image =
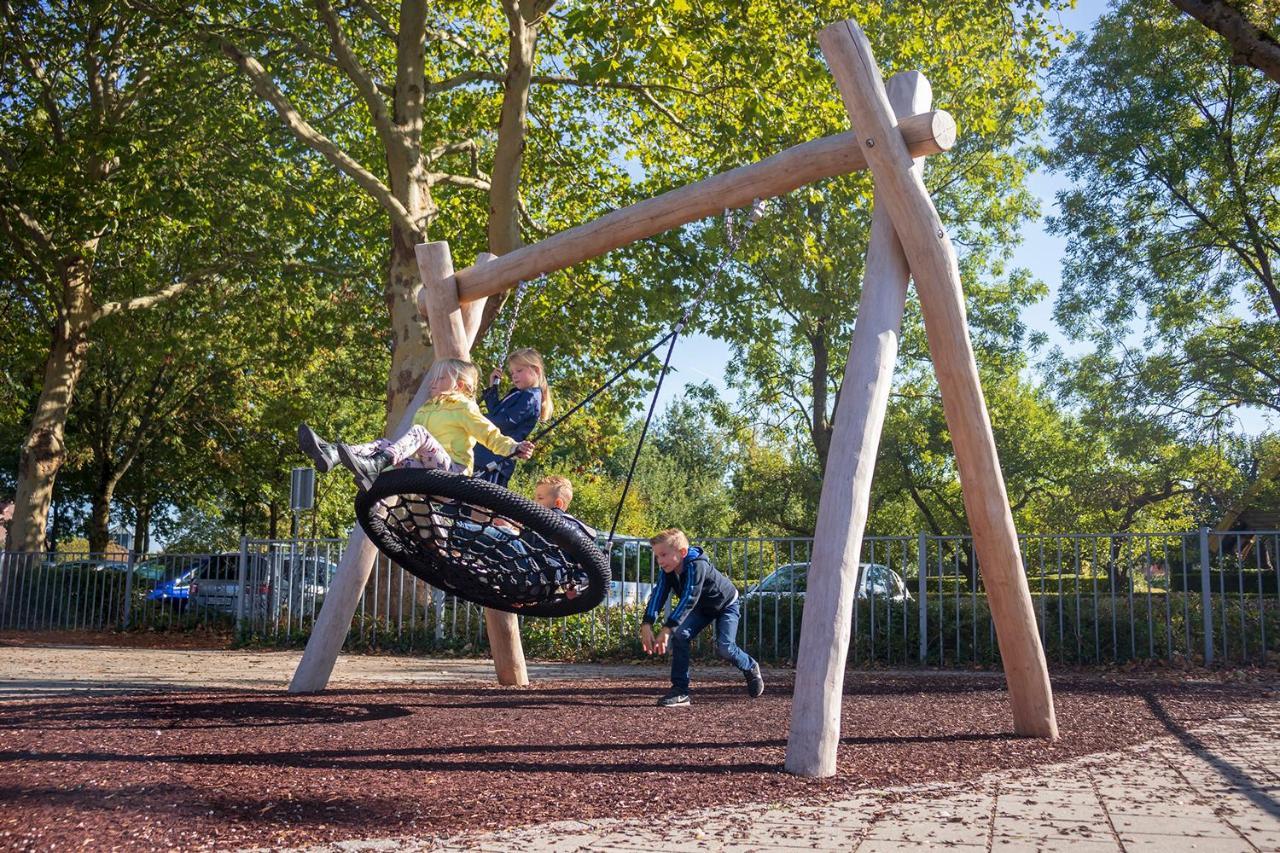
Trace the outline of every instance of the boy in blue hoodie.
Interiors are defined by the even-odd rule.
[[[718,654],[735,665],[744,675],[748,695],[755,699],[763,693],[764,685],[759,665],[735,641],[740,615],[737,589],[728,578],[716,569],[701,549],[690,547],[686,533],[671,527],[650,539],[655,558],[662,570],[651,594],[640,630],[640,640],[647,654],[665,654],[669,644],[672,652],[671,690],[658,701],[660,707],[680,707],[689,705],[689,667],[691,642],[708,625],[715,623],[716,649]],[[673,593],[678,594],[678,602],[671,608],[659,633],[655,636],[653,626]]]

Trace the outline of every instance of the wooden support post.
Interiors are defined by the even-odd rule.
[[[290,693],[308,693],[325,689],[348,632],[378,552],[357,524],[350,535],[301,659],[289,686]],[[406,434],[411,426],[413,415],[425,401],[427,389],[424,384],[419,389],[394,428],[387,430],[386,436],[394,440]]]
[[[1015,733],[1055,739],[1058,733],[1050,683],[989,418],[968,331],[964,300],[955,254],[937,212],[897,128],[870,45],[857,22],[849,19],[822,30],[818,38],[876,182],[877,205],[883,204],[893,222],[911,268],[920,300],[931,354],[955,451],[967,514],[996,631],[1012,705]]]
[[[425,306],[436,358],[460,358],[469,360],[472,337],[477,330],[483,301],[478,300],[463,308],[459,301],[448,244],[444,242],[418,244],[416,254],[423,285],[419,305]],[[524,686],[529,684],[517,615],[484,608],[487,634],[499,683],[503,685]]]
[[[835,774],[845,668],[859,576],[861,547],[868,512],[873,473],[893,375],[910,272],[900,242],[877,194],[866,258],[863,286],[822,486],[797,663],[786,763],[787,771],[813,778]],[[888,97],[898,117],[928,110],[931,100],[930,86],[918,71],[893,76],[888,85]],[[918,158],[912,168],[922,170],[923,158]]]
[[[289,688],[291,693],[307,693],[323,690],[328,682],[371,572],[378,551],[357,525],[352,532]],[[447,242],[418,245],[417,256],[424,285],[417,304],[430,323],[436,357],[468,357],[484,302],[460,306],[453,285],[451,259]],[[500,684],[524,686],[528,681],[516,615],[485,609],[486,627]],[[387,431],[388,438],[400,438],[410,429],[414,415],[425,401],[428,388],[424,384],[419,389],[395,428]]]

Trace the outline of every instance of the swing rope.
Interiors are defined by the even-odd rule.
[[[534,282],[518,281],[512,300],[512,307],[511,318],[506,329],[499,364],[504,366],[511,352],[513,339],[523,301],[529,288],[540,288],[546,285],[547,275],[540,275]]]
[[[651,423],[656,411],[656,406],[679,338],[697,310],[721,277],[749,231],[764,216],[765,206],[762,200],[756,199],[744,228],[734,228],[733,210],[725,209],[727,248],[717,265],[685,310],[679,321],[658,341],[615,373],[571,408],[532,435],[529,440],[537,443],[553,430],[615,384],[664,345],[667,349],[635,450],[631,459],[621,495],[612,519],[605,547],[607,551],[615,538],[617,529]],[[523,295],[523,283],[518,287],[513,306],[513,317],[507,333],[507,351]],[[496,470],[499,463],[491,461],[485,470]],[[511,459],[515,453],[506,455],[505,459]]]
[[[669,370],[675,347],[681,334],[702,302],[721,277],[748,232],[764,215],[765,207],[761,199],[756,199],[745,227],[735,231],[732,210],[725,210],[725,222],[728,241],[728,247],[711,275],[685,311],[681,318],[664,339],[669,341],[665,356],[634,453],[632,457],[621,495],[612,520],[605,546],[606,553],[611,549],[641,453],[645,443],[664,381]],[[649,352],[656,350],[663,342],[659,342]]]

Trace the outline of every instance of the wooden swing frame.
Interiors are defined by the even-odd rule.
[[[447,242],[424,243],[416,247],[422,283],[417,305],[429,324],[436,358],[469,358],[485,299],[518,284],[760,198],[775,197],[824,178],[869,168],[875,181],[875,204],[861,300],[821,495],[796,674],[786,768],[803,776],[834,774],[847,649],[874,463],[885,415],[909,277],[915,281],[978,558],[1006,674],[1016,734],[1056,739],[1057,726],[1046,662],[970,338],[956,255],[922,179],[923,157],[952,148],[956,124],[945,111],[930,110],[930,86],[917,71],[896,75],[887,91],[865,35],[854,19],[824,28],[817,38],[843,98],[853,131],[798,145],[771,157],[640,202],[499,257],[482,254],[473,266],[455,272]],[[352,534],[289,691],[310,692],[324,689],[352,620],[376,553],[358,527]],[[485,609],[486,626],[499,684],[526,685],[528,680],[516,615]],[[427,389],[422,388],[391,436],[406,433]]]

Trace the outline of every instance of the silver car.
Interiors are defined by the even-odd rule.
[[[808,561],[782,565],[743,595],[743,602],[775,600],[792,596],[803,601],[807,586]],[[860,599],[887,599],[897,602],[914,600],[902,578],[897,572],[882,564],[864,564],[860,565],[856,596]]]
[[[250,553],[245,575],[247,588],[244,598],[244,614],[257,617],[269,612],[289,610],[290,614],[308,612],[321,604],[336,572],[338,565],[315,556],[277,553],[270,555]],[[192,606],[233,614],[237,612],[240,595],[240,554],[213,555],[200,569],[190,584],[190,598]]]

